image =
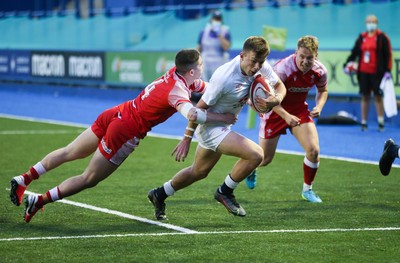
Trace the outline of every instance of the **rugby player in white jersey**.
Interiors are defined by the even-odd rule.
[[[192,165],[181,170],[170,180],[159,187],[148,192],[148,197],[155,209],[155,217],[159,220],[167,219],[165,212],[165,199],[169,196],[199,180],[206,178],[223,154],[238,157],[238,160],[221,185],[215,192],[214,198],[223,205],[231,214],[244,217],[246,213],[236,200],[233,192],[240,182],[246,178],[261,162],[263,158],[262,148],[255,142],[231,130],[231,126],[223,123],[201,124],[197,127],[196,123],[189,121],[183,138],[173,152],[177,161],[182,161],[186,158],[194,132],[199,142]],[[268,43],[263,37],[253,36],[245,40],[241,53],[231,61],[219,67],[212,76],[208,87],[196,106],[209,112],[220,113],[230,113],[238,115],[248,100],[250,86],[256,76],[260,74],[270,81],[276,91],[276,97],[271,96],[267,99],[258,98],[257,104],[263,109],[278,106],[287,92],[282,82],[266,61],[270,51]]]

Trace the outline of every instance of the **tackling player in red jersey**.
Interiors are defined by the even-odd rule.
[[[318,41],[316,37],[310,36],[304,36],[298,40],[297,49],[295,53],[277,62],[274,68],[275,71],[285,85],[287,91],[286,95],[281,104],[273,108],[273,111],[264,114],[260,114],[259,143],[264,151],[264,158],[260,166],[265,166],[272,162],[280,136],[285,134],[288,128],[306,152],[303,164],[304,183],[303,186],[302,197],[308,201],[318,203],[322,201],[315,193],[312,189],[312,184],[316,175],[319,165],[319,155],[320,151],[318,134],[313,119],[319,117],[328,97],[328,92],[327,71],[324,65],[317,60],[318,50]],[[315,85],[317,90],[315,107],[309,111],[306,99],[309,91]],[[251,189],[255,187],[256,177],[255,171],[246,179],[247,186]]]
[[[191,92],[204,92],[205,84],[200,78],[203,68],[201,55],[196,49],[185,49],[178,52],[175,58],[175,67],[147,86],[136,98],[104,111],[91,126],[79,135],[76,139],[66,146],[50,153],[25,173],[12,178],[10,194],[11,201],[17,206],[21,204],[25,190],[30,183],[42,175],[66,162],[87,157],[94,153],[88,165],[82,174],[67,179],[59,185],[40,195],[28,195],[25,200],[25,222],[29,222],[38,210],[48,203],[76,194],[88,188],[93,187],[113,173],[134,150],[139,143],[154,126],[163,122],[178,111],[186,118],[197,123],[222,122],[229,124],[236,122],[236,116],[232,114],[220,114],[203,111],[193,106],[190,100]]]

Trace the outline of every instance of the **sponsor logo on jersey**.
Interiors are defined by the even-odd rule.
[[[101,141],[101,144],[104,151],[108,154],[111,154],[112,150],[108,148],[103,138]]]
[[[290,87],[288,90],[291,92],[309,92],[307,91],[311,90],[312,87]]]

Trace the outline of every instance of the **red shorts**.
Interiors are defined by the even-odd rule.
[[[265,139],[271,139],[278,136],[278,135],[287,134],[286,130],[289,128],[291,130],[292,127],[289,126],[284,119],[283,119],[276,113],[271,111],[269,114],[265,114],[260,118],[259,137]],[[303,110],[303,109],[296,112],[290,112],[290,114],[297,116],[300,120],[300,124],[314,122],[308,109]]]
[[[111,162],[119,166],[139,144],[140,140],[137,136],[137,132],[130,116],[122,116],[118,105],[101,113],[91,127],[92,130],[99,139],[99,143],[98,147],[103,156]]]

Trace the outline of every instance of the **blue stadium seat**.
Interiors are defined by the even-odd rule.
[[[133,12],[138,6],[138,1],[134,0],[104,0],[104,8],[107,15],[112,17],[117,16],[123,16],[131,12]]]

